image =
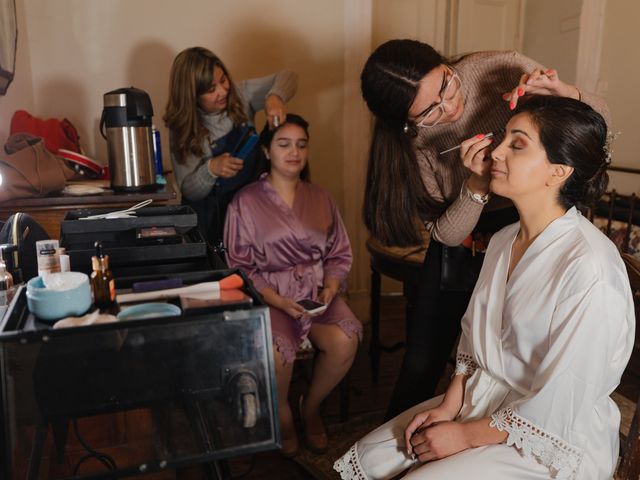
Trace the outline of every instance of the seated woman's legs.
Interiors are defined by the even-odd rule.
[[[292,411],[288,401],[289,390],[298,342],[298,334],[293,319],[278,309],[270,308],[271,325],[274,344],[273,350],[277,385],[279,417],[282,440],[282,454],[287,455],[295,454],[298,449],[298,441]]]
[[[298,441],[292,412],[288,400],[289,387],[291,380],[293,368],[293,364],[284,360],[283,356],[279,351],[275,350],[274,355],[278,396],[278,405],[280,428],[282,440],[282,453],[285,455],[293,455],[298,449]]]
[[[404,430],[416,414],[439,405],[442,400],[442,395],[417,405],[407,410],[374,430],[358,441],[333,467],[340,472],[361,472],[370,480],[384,480],[393,478],[417,463],[407,452],[404,443]]]
[[[352,364],[356,354],[359,340],[357,335],[348,336],[337,324],[314,324],[308,336],[318,351],[316,356],[310,388],[304,398],[301,410],[301,415],[308,442],[311,446],[319,449],[326,448],[327,444],[326,433],[320,415],[319,409],[321,403],[346,375]]]

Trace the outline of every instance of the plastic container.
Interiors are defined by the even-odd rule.
[[[91,305],[91,290],[88,276],[79,272],[60,272],[50,274],[47,282],[61,280],[70,286],[69,288],[57,289],[47,288],[41,276],[35,277],[27,282],[27,303],[29,311],[35,315],[38,319],[47,321],[56,320],[70,316],[79,316],[87,312]]]
[[[160,132],[155,125],[152,125],[152,136],[153,142],[155,163],[156,175],[156,183],[162,185],[166,185],[166,180],[163,175],[163,160],[162,153]]]

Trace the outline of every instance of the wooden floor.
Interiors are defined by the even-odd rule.
[[[365,325],[365,337],[351,371],[350,384],[350,415],[354,416],[374,412],[384,412],[390,397],[403,356],[404,350],[392,353],[383,353],[380,366],[380,377],[377,385],[372,382],[368,353],[369,325]],[[235,459],[231,463],[234,476],[249,479],[301,480],[311,478],[297,464],[280,456],[277,452],[257,454],[254,459],[248,458]],[[404,299],[400,297],[384,297],[381,303],[381,336],[388,345],[404,339]],[[640,377],[630,373],[626,373],[620,386],[618,392],[635,402],[640,395]],[[339,423],[339,394],[335,390],[326,401],[324,407],[324,419],[327,424]],[[293,380],[291,398],[297,398],[304,387],[303,382]],[[635,365],[634,372],[640,372],[640,365]],[[639,363],[638,358],[633,361]]]

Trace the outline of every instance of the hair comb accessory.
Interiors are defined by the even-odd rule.
[[[613,141],[622,133],[620,131],[614,132],[609,130],[607,132],[605,143],[603,147],[605,154],[605,162],[607,165],[611,164],[613,151],[612,146]]]
[[[402,131],[407,135],[411,137],[416,137],[418,133],[416,126],[413,123],[409,122],[405,122],[403,126]]]

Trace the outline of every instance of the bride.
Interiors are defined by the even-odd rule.
[[[343,479],[390,479],[406,471],[405,479],[438,479],[489,478],[493,480],[568,478],[586,480],[612,478],[618,454],[619,411],[609,396],[618,384],[633,347],[635,323],[633,301],[624,265],[613,243],[578,212],[577,207],[588,205],[602,194],[609,180],[605,169],[611,160],[604,119],[588,105],[569,98],[540,96],[525,102],[506,126],[505,140],[492,152],[491,191],[514,201],[521,221],[502,229],[491,240],[479,279],[463,320],[455,374],[444,396],[436,397],[406,411],[358,441],[334,466]]]

